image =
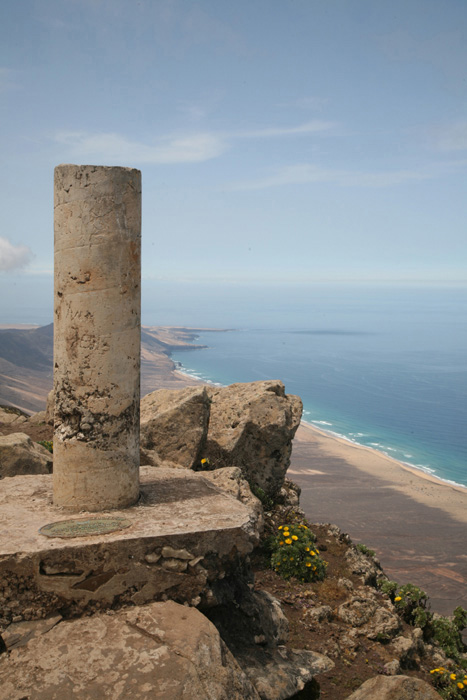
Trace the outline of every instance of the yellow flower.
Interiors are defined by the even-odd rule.
[[[305,551],[309,552],[311,550],[309,549],[311,548],[307,547],[306,546]]]
[[[463,683],[462,682],[458,682],[457,685],[457,686],[459,689],[463,689],[465,687]]]
[[[279,530],[283,529],[283,526],[282,525],[278,527]]]
[[[202,460],[201,458],[201,464],[204,464],[208,462],[208,459],[207,458],[203,458]]]
[[[298,537],[296,535],[292,535],[292,540],[296,540],[294,541],[298,540]]]
[[[452,673],[451,675],[450,673],[450,679],[452,680],[456,680],[456,674]]]
[[[279,543],[280,546],[283,546],[284,544],[283,540],[282,542],[281,540]]]
[[[431,675],[432,674],[438,672],[439,669],[432,669],[434,670],[430,670]]]
[[[307,562],[306,565],[307,567],[311,567],[311,563],[309,562]]]
[[[313,551],[310,552],[311,556],[315,556],[317,554]]]
[[[290,557],[290,561],[293,561],[295,559],[292,557]]]
[[[284,541],[289,545],[292,544],[292,539],[288,538]]]
[[[401,596],[397,596],[396,598],[395,596],[395,602],[397,602],[401,600],[402,600]]]

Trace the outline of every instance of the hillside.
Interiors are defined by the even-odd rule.
[[[27,329],[9,328],[0,330],[0,405],[10,405],[30,414],[44,409],[47,395],[53,384],[53,323],[42,327]],[[200,347],[191,342],[196,338],[197,330],[180,327],[143,327],[141,333],[141,392],[143,396],[156,388],[180,388],[194,382],[173,374],[175,366],[170,357],[171,350],[192,350]]]

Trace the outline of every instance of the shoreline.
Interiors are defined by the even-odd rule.
[[[294,437],[290,467],[285,475],[301,487],[300,506],[311,523],[335,523],[343,532],[347,532],[355,543],[363,543],[375,551],[387,576],[401,585],[412,583],[426,592],[429,597],[432,611],[451,616],[453,609],[460,605],[467,609],[467,558],[464,553],[467,528],[467,489],[460,485],[454,485],[395,459],[371,447],[364,446],[302,421]],[[177,369],[173,371],[183,381],[208,385],[206,381]]]
[[[396,459],[375,448],[360,444],[349,439],[344,436],[317,427],[307,422],[302,420],[300,424],[300,428],[320,435],[325,438],[328,438],[337,442],[350,449],[362,450],[376,455],[382,459],[401,469],[409,472],[416,477],[426,480],[438,485],[449,487],[464,494],[467,498],[467,486],[459,483],[448,480],[426,471],[424,469]]]
[[[427,472],[423,469],[402,461],[396,459],[375,448],[360,444],[334,432],[319,428],[302,419],[295,438],[296,440],[300,440],[299,434],[303,430],[320,436],[325,439],[335,442],[350,450],[360,450],[364,453],[368,453],[379,459],[401,470],[403,470],[418,478],[431,482],[433,484],[451,488],[462,493],[467,497],[467,486],[443,478]],[[173,373],[183,379],[194,381],[211,386],[223,386],[222,384],[199,378],[185,371],[178,368],[173,370]],[[378,475],[372,471],[373,475]],[[467,524],[467,516],[465,521]]]
[[[423,505],[440,509],[459,522],[467,525],[467,488],[449,483],[415,468],[398,461],[375,449],[357,444],[340,437],[331,434],[302,422],[295,436],[295,440],[303,445],[313,444],[329,457],[341,460],[347,464],[365,474],[367,478],[384,481],[386,486],[390,485],[394,489]],[[294,470],[289,468],[289,473],[294,474]]]
[[[291,461],[287,476],[301,487],[300,506],[311,523],[334,523],[356,543],[362,543],[375,551],[387,576],[401,585],[412,583],[428,593],[433,611],[449,616],[457,605],[467,608],[467,558],[465,554],[465,542],[467,530],[467,489],[454,486],[397,461],[377,451],[334,436],[311,426],[301,424],[294,439]]]

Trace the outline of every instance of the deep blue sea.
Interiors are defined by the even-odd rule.
[[[184,371],[202,379],[223,385],[267,379],[282,379],[288,393],[301,395],[304,406],[303,418],[306,422],[357,443],[377,449],[398,460],[420,468],[450,482],[467,485],[467,289],[463,288],[304,288],[292,298],[290,290],[276,296],[275,305],[253,295],[249,301],[241,294],[242,304],[218,319],[214,300],[204,312],[198,308],[196,316],[198,324],[232,329],[227,333],[201,332],[195,342],[207,345],[207,349],[174,353],[173,359],[181,363]]]

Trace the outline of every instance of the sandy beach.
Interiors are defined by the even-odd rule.
[[[411,582],[423,588],[430,596],[433,610],[449,615],[457,604],[467,608],[467,489],[449,485],[418,470],[406,466],[373,449],[359,446],[302,423],[294,440],[291,466],[287,475],[302,487],[301,506],[312,522],[333,522],[350,535],[355,542],[360,542],[375,550],[388,576],[400,584]]]

